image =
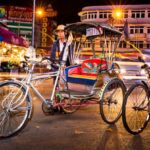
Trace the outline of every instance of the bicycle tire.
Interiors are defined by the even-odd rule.
[[[113,78],[105,84],[104,85],[101,90],[100,99],[100,113],[103,120],[105,122],[109,124],[113,124],[117,122],[121,116],[122,112],[122,106],[125,93],[126,89],[125,85],[124,85],[123,81],[117,78]],[[122,95],[121,99],[118,95],[118,94],[122,94]],[[119,93],[116,95],[116,90]],[[113,108],[117,107],[116,108],[116,109]],[[108,95],[111,94],[110,96]],[[114,96],[118,96],[116,97],[115,97]],[[115,98],[113,99],[113,97]]]
[[[4,82],[1,82],[0,85],[0,139],[5,138],[7,138],[15,135],[19,133],[27,124],[29,120],[29,117],[32,111],[32,106],[29,95],[27,95],[26,94],[26,88],[19,83],[18,83],[14,81],[8,81]],[[22,117],[23,113],[25,115]],[[26,95],[26,97],[24,96]]]
[[[122,110],[123,108],[122,116],[123,124],[126,130],[130,133],[134,135],[141,133],[146,127],[148,123],[149,119],[149,113],[148,109],[149,102],[148,89],[144,84],[138,83],[133,85],[132,85],[127,92],[125,96],[123,105]],[[141,92],[145,93],[145,99],[142,100],[140,97],[142,93],[139,92],[140,88],[141,90]],[[143,124],[140,124],[139,120],[137,120],[137,118],[141,119],[140,118],[141,114],[142,114],[142,117],[143,123],[141,122]],[[140,100],[136,100],[135,97],[140,98]],[[134,128],[133,130],[132,126],[134,127],[138,127],[136,129]],[[146,109],[144,105],[147,105],[147,107]],[[132,110],[134,114],[132,117],[132,112]],[[143,115],[142,112],[142,108],[143,110]],[[140,101],[141,99],[142,101],[142,102]],[[131,97],[134,96],[133,98]],[[132,105],[133,102],[133,107]],[[138,115],[138,117],[137,116],[135,115]],[[131,116],[132,118],[130,119]],[[136,120],[133,119],[135,119],[136,117]],[[147,108],[147,112],[146,110]],[[140,103],[142,104],[139,104]],[[134,122],[135,121],[137,122]]]

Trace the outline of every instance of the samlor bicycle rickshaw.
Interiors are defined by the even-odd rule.
[[[76,22],[78,23],[69,24],[66,28],[67,31],[72,33],[74,38],[73,44],[74,52],[73,60],[75,65],[70,66],[65,69],[65,74],[68,87],[69,91],[72,96],[72,101],[77,98],[80,100],[80,104],[77,106],[84,106],[97,103],[100,104],[100,112],[103,119],[106,123],[112,124],[116,122],[120,118],[122,110],[122,103],[126,88],[119,76],[119,70],[118,65],[114,63],[115,57],[116,49],[119,43],[122,33],[115,28],[105,23],[95,23]],[[76,64],[77,62],[80,64]]]
[[[73,35],[73,40],[72,44],[68,39],[63,57],[63,61],[60,62],[46,58],[44,58],[41,60],[27,60],[23,62],[24,65],[27,71],[27,77],[21,81],[17,80],[9,80],[0,82],[0,138],[5,138],[13,135],[17,133],[23,129],[31,116],[32,108],[32,98],[29,89],[31,88],[36,94],[43,102],[42,109],[45,114],[53,114],[56,109],[61,110],[66,113],[72,113],[76,111],[80,106],[84,106],[88,104],[100,104],[100,113],[104,121],[110,124],[114,123],[120,118],[122,111],[122,105],[125,92],[126,89],[124,84],[120,78],[117,71],[118,71],[113,62],[115,58],[115,51],[119,42],[122,33],[107,24],[101,23],[87,23],[79,22],[67,25],[65,30],[69,33]],[[49,99],[45,99],[40,92],[36,89],[32,83],[32,81],[36,81],[41,80],[48,78],[52,78],[55,77],[53,87],[51,91],[51,95]],[[33,73],[34,68],[35,64],[47,61],[47,65],[53,68],[57,67],[57,69],[47,74],[39,74],[37,75]],[[65,68],[65,63],[69,45],[74,49],[73,61],[74,59],[73,65]],[[78,64],[76,64],[75,59],[80,58],[80,54],[84,51],[86,55],[90,51],[92,51],[92,55],[84,60]],[[90,47],[85,46],[90,44]]]

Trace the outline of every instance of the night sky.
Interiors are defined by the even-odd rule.
[[[104,5],[121,4],[148,4],[147,0],[112,0],[35,0],[37,1],[37,5],[46,5],[50,3],[51,3],[54,9],[58,11],[58,15],[56,19],[56,20],[59,24],[62,23],[69,23],[73,22],[80,21],[80,17],[76,14],[81,11],[82,7],[88,6],[99,5]],[[0,0],[0,5],[9,5],[24,6],[28,6],[32,7],[33,0]],[[150,2],[149,3],[150,5]]]

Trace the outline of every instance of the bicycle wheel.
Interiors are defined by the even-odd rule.
[[[123,105],[123,111],[122,116],[123,124],[125,128],[129,133],[134,134],[134,135],[139,133],[142,132],[147,125],[149,120],[149,113],[148,109],[149,101],[148,92],[148,88],[143,84],[138,83],[130,87],[127,93],[126,93]]]
[[[28,121],[29,116],[31,111],[31,104],[29,96],[25,94],[26,89],[21,85],[17,83],[14,81],[6,81],[8,82],[4,82],[0,83],[0,138],[4,138],[12,136],[16,134],[23,129]]]
[[[61,100],[61,107],[63,111],[67,114],[70,114],[75,112],[79,109],[81,104],[81,100],[78,98],[73,98],[68,95],[68,97],[63,97]]]
[[[121,116],[122,112],[122,106],[125,93],[126,89],[125,85],[124,84],[120,79],[116,78],[114,78],[108,82],[102,87],[100,97],[100,113],[102,118],[105,122],[109,124],[113,124],[118,121],[118,120]]]

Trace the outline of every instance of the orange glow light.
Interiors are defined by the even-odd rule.
[[[123,11],[120,9],[115,9],[113,12],[113,17],[116,19],[122,19],[123,17]]]
[[[43,16],[44,12],[42,8],[38,8],[36,12],[37,15],[41,17]]]

